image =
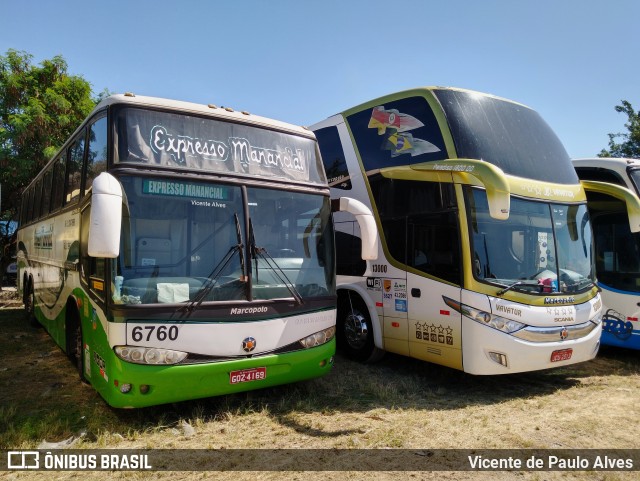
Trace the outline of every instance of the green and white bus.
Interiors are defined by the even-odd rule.
[[[332,204],[314,134],[307,129],[226,108],[124,94],[105,98],[24,191],[18,239],[18,287],[23,296],[27,317],[43,326],[77,366],[80,377],[92,385],[112,407],[140,407],[249,390],[318,377],[328,372],[333,364],[336,307],[334,233],[331,220],[332,206],[354,212],[366,232],[376,224],[359,202],[345,198]],[[363,248],[365,258],[377,253],[376,233]]]
[[[353,255],[362,239],[357,223],[349,213],[334,214],[337,246],[338,304],[337,341],[354,359],[373,360],[386,350],[477,374],[501,374],[544,369],[589,360],[596,356],[599,347],[602,303],[596,284],[591,228],[584,191],[560,140],[536,112],[521,104],[490,95],[454,88],[426,87],[393,94],[356,106],[314,125],[333,198],[346,194],[363,202],[375,215],[380,237],[378,261],[365,263]]]

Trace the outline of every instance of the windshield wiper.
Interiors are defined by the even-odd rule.
[[[523,281],[516,281],[516,282],[512,284],[507,286],[503,289],[499,290],[496,294],[500,296],[501,296],[507,292],[520,285],[523,284]]]
[[[538,285],[537,281],[525,280],[519,280],[515,282],[507,286],[506,285],[504,289],[499,290],[496,294],[500,296],[501,296],[507,292],[518,287],[519,286],[538,287]]]
[[[275,274],[280,282],[284,284],[292,295],[298,304],[301,305],[304,303],[303,298],[295,286],[289,279],[283,270],[268,252],[266,248],[257,246],[255,242],[255,238],[252,220],[249,218],[250,228],[250,243],[252,256],[255,260],[256,272],[256,280],[257,282],[258,268],[258,257],[264,260],[267,265]]]
[[[241,281],[246,282],[247,278],[246,279],[245,258],[244,245],[242,239],[242,233],[240,224],[239,219],[237,213],[234,213],[235,224],[236,228],[237,242],[237,247],[240,255],[241,273]]]
[[[230,247],[229,251],[225,255],[209,274],[205,283],[191,301],[186,304],[185,308],[190,313],[200,306],[200,305],[208,295],[216,284],[220,276],[232,259],[236,252],[240,254],[241,272],[242,272],[241,281],[246,281],[245,270],[244,248],[238,215],[234,212],[234,217],[236,226],[237,240],[237,244]]]

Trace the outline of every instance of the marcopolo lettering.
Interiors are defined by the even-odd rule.
[[[261,306],[257,307],[235,308],[230,309],[230,314],[233,315],[249,314],[264,313],[268,312],[268,308],[265,306]]]
[[[545,297],[544,302],[546,304],[570,304],[575,302],[575,298],[572,296],[570,297]]]

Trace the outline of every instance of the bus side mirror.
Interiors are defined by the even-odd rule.
[[[332,211],[343,211],[348,212],[354,215],[360,227],[362,244],[361,257],[364,260],[376,260],[378,257],[378,232],[374,217],[370,210],[361,202],[352,198],[346,197],[342,197],[332,201]]]
[[[88,240],[88,255],[92,257],[114,258],[119,255],[123,197],[122,188],[118,180],[109,173],[103,172],[94,179],[92,186],[92,194]]]

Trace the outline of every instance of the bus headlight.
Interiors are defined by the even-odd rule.
[[[525,324],[517,321],[504,318],[472,307],[458,302],[443,296],[445,303],[450,307],[461,313],[467,317],[481,324],[486,325],[502,332],[510,334],[527,326]]]
[[[335,336],[335,326],[331,327],[315,333],[300,340],[300,344],[305,348],[309,348],[318,346],[328,342]]]
[[[139,364],[166,365],[176,364],[182,361],[187,357],[187,353],[168,349],[151,348],[124,346],[116,346],[114,350],[117,356],[122,360],[133,363]]]

